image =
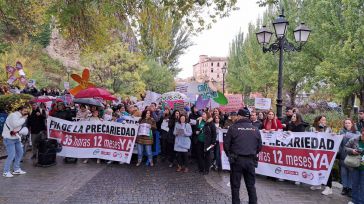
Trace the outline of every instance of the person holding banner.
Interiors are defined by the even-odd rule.
[[[144,151],[143,150],[145,145],[145,149],[148,157],[149,164],[152,168],[154,165],[153,160],[152,149],[153,141],[153,137],[152,130],[156,129],[156,123],[152,117],[151,118],[152,114],[150,110],[147,109],[142,112],[142,116],[140,120],[139,121],[139,126],[138,135],[136,140],[138,152],[138,161],[136,165],[136,166],[140,166],[142,161]]]
[[[270,132],[274,131],[283,130],[283,127],[281,122],[278,118],[277,119],[275,114],[271,109],[269,112],[268,110],[267,118],[264,120],[263,125],[263,132]]]
[[[314,120],[313,126],[310,128],[310,132],[319,132],[332,133],[332,129],[331,128],[327,126],[327,121],[325,116],[323,115],[318,115]],[[328,179],[327,184],[323,192],[321,193],[324,195],[331,195],[332,193],[332,172],[331,172]],[[317,186],[310,186],[311,190],[316,190],[321,189],[321,185]]]
[[[104,120],[100,118],[99,115],[99,110],[96,108],[98,107],[94,108],[92,112],[90,113],[92,114],[87,120],[87,121],[91,121],[100,122]],[[84,164],[88,163],[88,160],[90,159],[85,159],[83,162]],[[99,159],[97,159],[97,164],[100,164],[101,162],[101,160]]]
[[[209,172],[211,166],[212,154],[213,147],[216,145],[216,139],[217,135],[216,128],[215,124],[213,124],[211,116],[209,112],[203,112],[201,117],[198,120],[197,125],[197,129],[196,134],[198,135],[197,140],[197,148],[198,164],[199,172],[203,174],[203,175],[207,175]]]
[[[82,104],[81,104],[79,109],[76,114],[76,120],[80,120],[82,121],[86,120],[91,113],[87,108],[86,105]]]
[[[344,161],[347,155],[345,148],[346,143],[352,138],[356,137],[360,135],[360,132],[356,130],[354,123],[350,118],[348,118],[344,120],[343,128],[339,131],[339,135],[343,135],[343,139],[341,143],[339,148],[338,157],[340,161],[339,165],[340,167],[340,174],[343,187],[341,194],[344,195],[351,197],[352,193],[352,177],[351,172],[352,172],[351,168],[345,165]]]
[[[360,204],[364,203],[364,150],[364,129],[361,130],[361,135],[350,139],[345,146],[345,149],[348,155],[361,155],[361,159],[359,167],[353,168],[352,175],[352,201],[347,204]]]
[[[231,172],[230,173],[230,181],[232,197],[232,204],[240,204],[240,192],[241,178],[243,175],[249,198],[249,204],[257,204],[257,198],[255,184],[255,168],[257,164],[257,154],[261,151],[262,147],[262,141],[261,136],[259,131],[256,127],[251,124],[249,117],[250,115],[249,110],[245,109],[240,109],[238,112],[238,121],[228,129],[227,135],[223,138],[224,144],[224,150],[226,154],[229,159]]]
[[[189,171],[187,166],[188,162],[188,152],[191,146],[191,142],[190,138],[192,134],[192,129],[190,124],[185,122],[187,121],[186,115],[182,114],[179,119],[179,122],[176,123],[174,131],[175,139],[174,151],[176,151],[177,162],[178,164],[176,172],[180,172],[182,171],[186,173]]]

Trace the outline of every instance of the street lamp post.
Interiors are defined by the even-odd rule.
[[[220,69],[222,69],[223,77],[223,94],[225,94],[225,76],[227,69],[226,65],[225,65]]]
[[[282,109],[283,103],[282,105],[283,100],[282,96],[283,82],[283,51],[289,52],[294,51],[301,51],[303,46],[307,41],[311,31],[303,22],[294,30],[294,34],[295,40],[298,44],[297,48],[294,44],[293,44],[288,41],[286,37],[286,33],[289,22],[285,19],[284,12],[283,8],[280,16],[272,23],[273,25],[276,37],[276,41],[269,45],[270,39],[273,33],[271,32],[264,25],[256,34],[257,39],[262,48],[264,53],[271,52],[275,53],[279,51],[279,60],[278,81],[277,102],[276,106],[277,110],[277,117],[282,120]]]
[[[70,67],[67,67],[68,80],[68,84],[70,80],[70,76],[71,68]]]

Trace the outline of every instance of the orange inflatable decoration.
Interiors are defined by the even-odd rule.
[[[95,87],[95,85],[89,81],[90,74],[89,69],[85,68],[82,73],[82,77],[77,74],[72,74],[71,77],[73,80],[79,83],[79,85],[74,88],[70,90],[70,92],[73,96],[77,94],[80,91],[88,88]]]

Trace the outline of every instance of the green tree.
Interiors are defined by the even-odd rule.
[[[46,53],[42,51],[42,46],[27,39],[16,42],[12,42],[9,49],[7,49],[4,53],[0,54],[0,67],[4,70],[6,65],[10,65],[15,66],[16,61],[20,61],[23,65],[26,76],[29,79],[35,79],[37,87],[44,87],[49,85],[51,86],[60,87],[62,80],[62,76],[66,75],[65,69],[59,61],[51,59]],[[5,71],[0,71],[0,82],[7,82],[7,75]]]
[[[102,51],[86,55],[82,57],[82,63],[86,66],[90,67],[91,71],[91,76],[92,82],[100,87],[104,87],[111,90],[115,93],[123,95],[138,95],[144,92],[145,88],[145,84],[141,78],[142,73],[147,70],[147,66],[143,63],[143,59],[141,55],[136,53],[132,53],[128,51],[127,46],[121,43],[118,43],[105,47]]]
[[[364,1],[362,0],[342,1],[338,0],[328,1],[318,1],[310,0],[305,3],[309,6],[308,15],[309,19],[315,30],[316,35],[312,36],[312,41],[320,48],[316,53],[321,59],[319,65],[315,67],[320,84],[315,85],[319,88],[323,84],[330,93],[334,95],[337,99],[342,101],[344,112],[349,115],[354,104],[354,99],[356,95],[360,100],[360,106],[364,108],[364,59],[362,54],[364,50],[364,44],[361,37],[364,36],[364,26],[363,28],[364,18],[362,12]]]
[[[173,90],[174,88],[174,79],[172,74],[166,66],[163,66],[159,64],[153,60],[148,60],[147,59],[146,64],[149,69],[142,74],[142,78],[146,85],[146,90],[148,90],[159,93],[165,93]]]

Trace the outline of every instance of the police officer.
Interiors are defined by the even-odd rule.
[[[255,186],[255,168],[257,164],[257,158],[256,156],[260,151],[262,147],[262,142],[260,133],[258,129],[254,127],[249,119],[250,115],[249,110],[245,109],[240,109],[238,112],[238,121],[229,127],[227,134],[224,138],[224,150],[227,155],[229,159],[231,172],[230,175],[230,180],[232,195],[232,204],[240,204],[240,200],[239,193],[242,175],[243,175],[245,183],[249,198],[249,204],[257,204],[257,198]]]

